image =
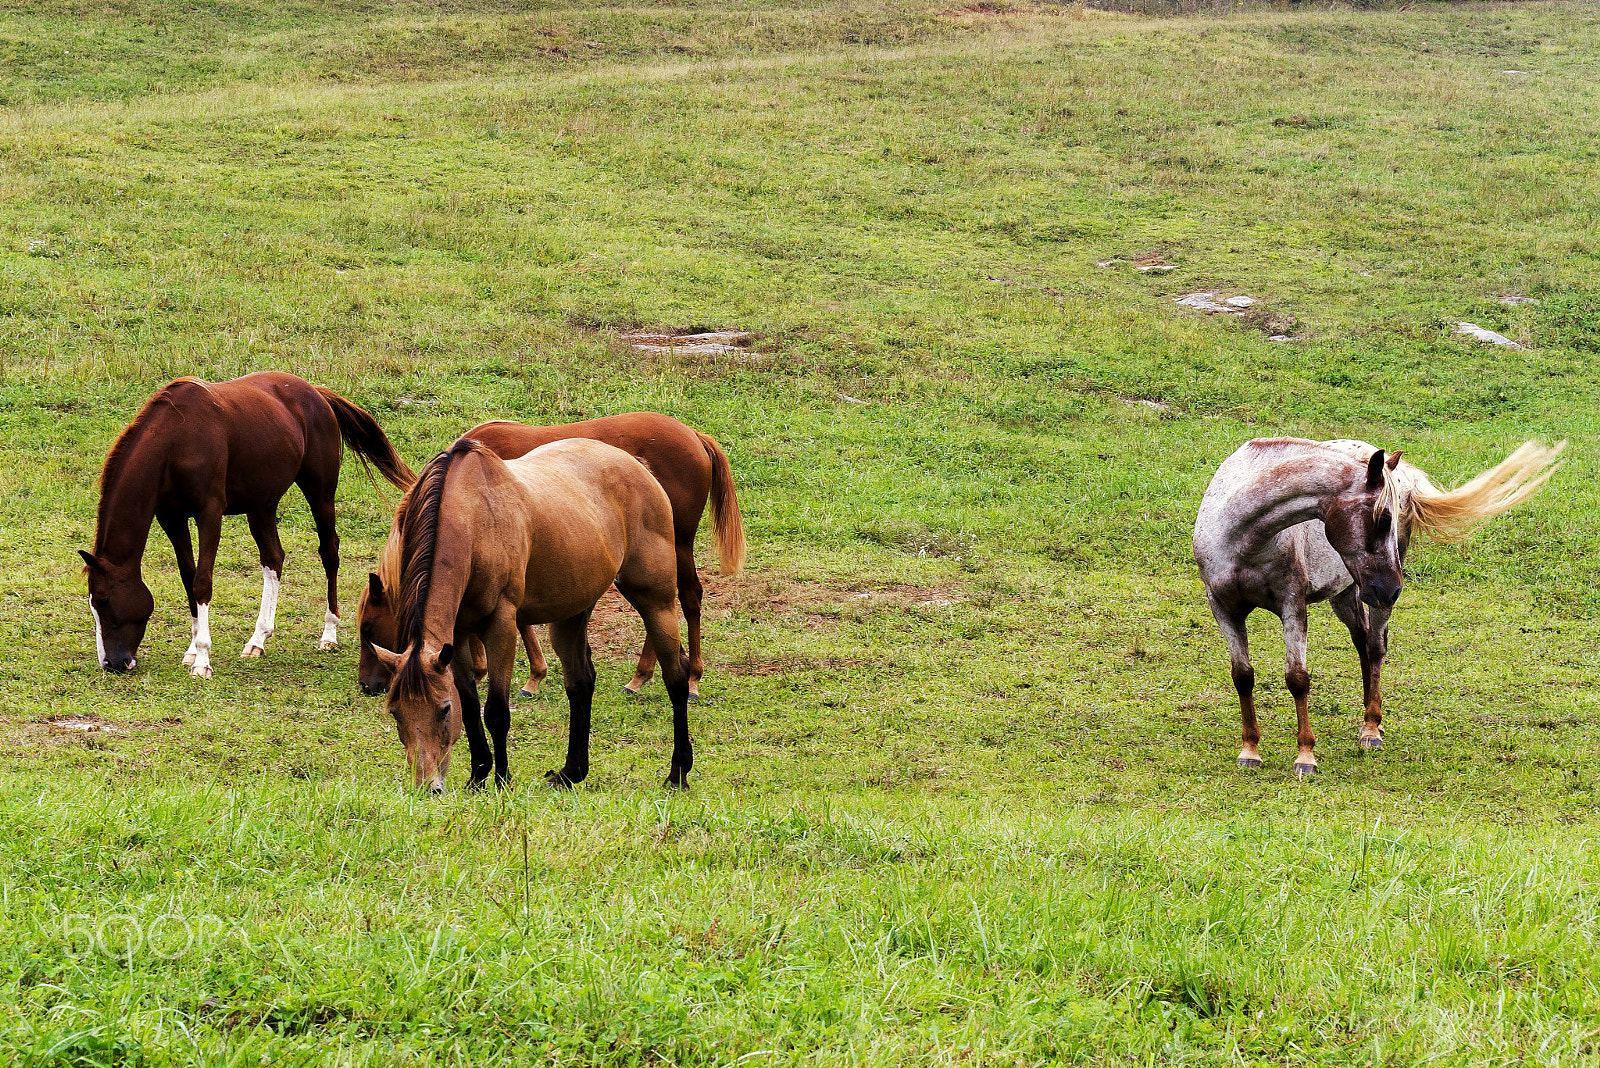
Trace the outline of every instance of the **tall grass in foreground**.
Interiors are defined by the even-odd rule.
[[[337,1061],[503,1057],[596,1063],[731,1063],[745,1056],[785,1063],[1117,1061],[1127,1052],[1160,1050],[1161,1059],[1296,1059],[1307,1047],[1345,1048],[1352,1060],[1501,1063],[1586,1057],[1595,997],[1595,849],[1547,828],[1498,833],[1449,824],[1418,832],[1325,827],[1311,802],[1213,817],[1018,804],[985,813],[932,800],[766,795],[696,799],[531,792],[419,802],[382,781],[344,779],[311,784],[109,785],[21,793],[8,783],[0,819],[6,907],[16,936],[6,945],[6,1039],[33,1049],[75,1034],[139,1044],[153,1065],[314,1050]]]

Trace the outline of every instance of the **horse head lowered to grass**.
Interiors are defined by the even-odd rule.
[[[532,426],[500,420],[484,423],[461,435],[481,443],[503,459],[513,459],[554,441],[572,438],[593,439],[614,446],[643,461],[665,491],[672,506],[679,602],[687,624],[690,697],[696,700],[702,671],[701,630],[703,588],[694,557],[694,545],[703,515],[709,504],[723,575],[738,573],[747,547],[729,459],[715,440],[664,414],[635,412],[552,426]],[[394,604],[398,585],[401,509],[377,570],[371,574],[358,606],[361,639],[357,681],[364,694],[384,694],[390,683],[390,668],[372,652],[373,645],[395,645]],[[546,675],[546,662],[532,626],[522,632],[531,672],[521,695],[532,696]],[[641,648],[634,677],[623,687],[625,692],[636,695],[655,672],[655,646],[647,639]],[[474,660],[481,668],[481,649],[473,649]]]
[[[680,649],[675,608],[677,571],[672,506],[660,484],[634,456],[595,440],[560,440],[508,461],[473,439],[461,439],[425,467],[392,527],[400,535],[396,649],[372,646],[393,674],[387,698],[418,787],[442,790],[451,746],[462,727],[468,736],[472,760],[469,786],[479,787],[492,769],[498,785],[509,781],[506,744],[510,721],[510,688],[519,631],[547,622],[569,702],[570,726],[566,762],[546,777],[552,785],[569,786],[585,779],[589,769],[590,714],[596,677],[586,633],[594,606],[613,584],[639,613],[660,664],[673,711],[674,742],[667,786],[684,788],[693,762],[687,715],[689,662]],[[480,641],[487,657],[488,694],[481,713],[469,646]]]
[[[1488,520],[1528,500],[1550,477],[1565,442],[1550,448],[1527,442],[1496,466],[1450,492],[1436,489],[1422,470],[1362,441],[1279,438],[1251,440],[1217,469],[1200,504],[1193,537],[1194,552],[1212,611],[1227,644],[1242,720],[1241,768],[1262,766],[1253,694],[1255,677],[1249,658],[1246,618],[1257,607],[1276,613],[1282,621],[1287,654],[1285,679],[1298,715],[1297,776],[1314,774],[1317,766],[1308,708],[1310,680],[1306,665],[1307,605],[1326,600],[1349,631],[1362,665],[1365,714],[1358,741],[1370,749],[1383,744],[1380,670],[1387,648],[1387,622],[1404,585],[1402,567],[1411,537],[1419,531],[1444,542],[1461,539]]]
[[[182,661],[196,677],[211,677],[210,604],[223,515],[244,514],[258,546],[263,573],[262,599],[254,631],[241,656],[260,657],[273,631],[285,556],[277,531],[277,505],[291,485],[299,485],[312,511],[327,583],[326,608],[320,648],[331,649],[337,645],[339,541],[335,525],[335,498],[344,444],[402,490],[415,479],[370,413],[332,391],[282,372],[260,372],[227,382],[208,383],[196,378],[177,378],[151,397],[116,441],[104,462],[93,552],[79,551],[84,561],[99,664],[108,671],[132,670],[155,602],[142,577],[142,560],[152,522],[159,523],[173,545],[191,616],[191,642]],[[194,520],[200,547],[196,558],[188,525]]]

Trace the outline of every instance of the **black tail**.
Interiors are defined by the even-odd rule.
[[[416,475],[401,459],[377,422],[367,411],[326,387],[314,386],[316,390],[330,406],[336,419],[343,440],[364,464],[369,462],[389,481],[401,490],[409,490],[416,480]]]

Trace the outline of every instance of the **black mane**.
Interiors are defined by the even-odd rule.
[[[411,654],[393,680],[393,692],[423,693],[426,688],[421,657],[426,608],[434,570],[440,511],[448,471],[455,459],[470,452],[482,451],[483,446],[473,439],[463,438],[429,462],[421,472],[414,488],[403,501],[401,518],[400,581],[396,606],[400,651],[410,650]]]

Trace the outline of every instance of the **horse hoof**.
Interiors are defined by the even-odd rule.
[[[553,788],[565,789],[570,790],[573,785],[569,778],[562,772],[558,770],[553,770],[546,773],[544,778],[547,785]]]
[[[191,675],[196,678],[209,679],[213,676],[212,668],[208,665],[194,667],[191,671]]]
[[[1257,769],[1262,767],[1263,763],[1260,758],[1240,757],[1238,760],[1238,767],[1248,769]]]
[[[534,692],[525,687],[519,690],[518,695],[519,698],[531,698],[535,696]]]
[[[1359,743],[1362,747],[1372,749],[1380,748],[1383,742],[1381,737],[1363,737],[1359,739]]]
[[[625,684],[621,688],[621,692],[626,696],[633,697],[638,696],[640,692],[640,688],[630,688],[630,686]]]
[[[694,703],[700,702],[701,698],[698,692],[692,691],[687,695],[687,701]]]
[[[318,642],[318,651],[336,651],[339,647],[337,641],[328,641],[324,640]]]
[[[1317,774],[1318,770],[1317,766],[1313,764],[1308,764],[1296,763],[1294,768],[1297,778],[1305,778],[1313,776]]]
[[[663,785],[664,789],[670,791],[686,793],[689,789],[686,777],[682,778],[676,778],[670,775],[665,781]]]
[[[188,667],[192,667],[197,658],[195,653],[190,652],[185,654],[182,660],[182,666]]]
[[[249,659],[260,658],[264,656],[264,650],[258,646],[247,646],[240,654],[240,659]]]

